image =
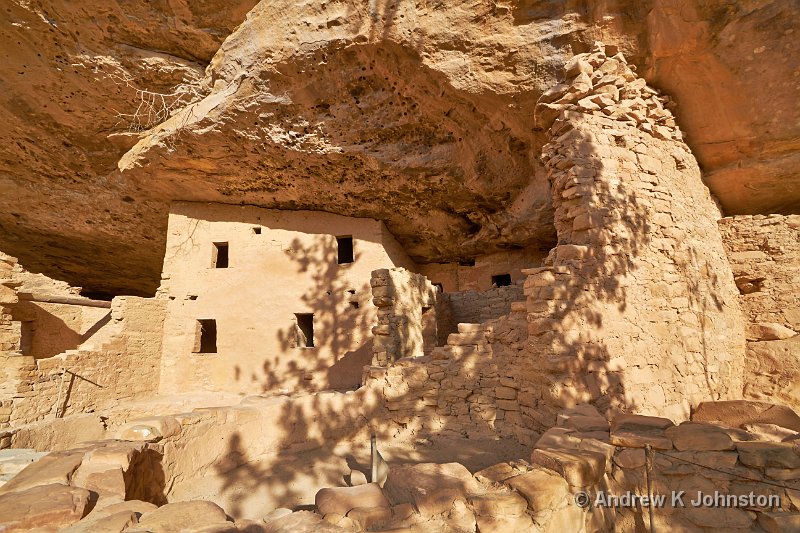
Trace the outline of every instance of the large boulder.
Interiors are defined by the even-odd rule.
[[[728,433],[718,426],[712,424],[695,422],[684,422],[678,426],[668,427],[665,431],[665,435],[670,439],[677,450],[684,451],[713,451],[730,450],[734,449],[734,443]]]
[[[42,485],[57,484],[67,485],[77,468],[81,465],[83,458],[83,452],[56,452],[46,456],[26,467],[13,478],[0,488],[0,494],[27,489]]]
[[[390,505],[381,488],[375,482],[351,487],[324,488],[317,492],[315,499],[315,504],[320,515],[335,514],[345,516],[351,510],[357,507],[380,508],[388,509]]]
[[[147,530],[153,533],[178,533],[185,530],[195,530],[211,524],[216,524],[227,521],[227,516],[224,510],[214,503],[209,501],[197,500],[191,501],[170,503],[150,512],[143,514],[139,520],[139,528]]]
[[[672,441],[665,435],[665,430],[673,426],[673,422],[669,419],[658,417],[628,414],[620,414],[613,419],[611,426],[610,441],[613,445],[628,447],[643,447],[649,445],[656,449],[672,450]]]
[[[265,533],[345,533],[347,530],[323,520],[323,517],[318,514],[306,511],[298,511],[270,521],[266,524]]]
[[[47,528],[51,531],[71,525],[82,519],[88,511],[90,494],[86,489],[57,484],[41,485],[15,492],[7,493],[0,496],[0,531],[7,533],[29,531],[39,528]]]
[[[387,495],[392,504],[411,503],[422,516],[433,516],[449,510],[455,501],[465,500],[470,496],[485,492],[480,485],[463,465],[456,463],[439,464],[435,463],[423,463],[411,465],[401,465],[392,467],[387,478],[385,489]]]
[[[733,400],[729,401],[723,401],[703,402],[698,405],[691,417],[692,421],[719,423],[726,426],[740,428],[747,424],[756,424],[761,423],[772,424],[786,428],[796,432],[800,432],[800,417],[790,408],[783,405],[747,400]]]

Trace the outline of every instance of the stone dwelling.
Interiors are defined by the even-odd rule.
[[[369,284],[370,272],[378,268],[412,267],[412,261],[380,221],[345,217],[326,213],[270,210],[255,207],[197,203],[174,203],[170,214],[166,252],[159,298],[166,299],[160,392],[201,390],[257,393],[272,390],[351,388],[359,386],[362,367],[373,359],[370,330],[377,319]]]
[[[118,401],[147,398],[151,394],[171,395],[210,392],[244,394],[356,388],[363,383],[363,367],[427,353],[444,344],[460,323],[481,322],[510,313],[512,303],[524,300],[522,268],[541,262],[542,254],[535,250],[498,251],[467,264],[450,263],[419,265],[412,260],[380,221],[320,212],[273,210],[251,206],[175,201],[170,212],[161,287],[154,298],[119,297],[110,302],[79,296],[80,289],[25,271],[13,258],[7,257],[8,331],[5,372],[2,423],[12,426],[77,412],[89,412]],[[393,294],[386,293],[390,279]]]
[[[636,3],[502,2],[260,2],[231,9],[198,2],[112,2],[101,11],[43,0],[9,5],[7,69],[7,122],[0,180],[0,242],[32,268],[87,285],[92,294],[128,294],[105,301],[81,296],[78,288],[28,273],[13,256],[0,255],[0,531],[46,531],[332,533],[369,531],[473,533],[800,531],[800,231],[796,104],[797,17],[779,2]],[[579,496],[675,491],[778,498],[720,508],[582,506]],[[136,131],[120,131],[111,104],[136,118]],[[369,453],[373,434],[382,454]]]
[[[419,292],[416,303],[404,302],[403,347],[394,347],[388,360],[427,353],[438,343],[443,344],[458,322],[480,321],[481,314],[489,319],[509,312],[511,299],[522,300],[522,267],[530,266],[530,251],[501,252],[473,265],[446,264],[416,265],[380,221],[307,211],[278,211],[249,206],[185,202],[175,202],[170,212],[162,281],[157,297],[166,301],[159,390],[163,395],[176,391],[221,391],[255,393],[283,390],[355,388],[361,384],[363,366],[371,364],[374,351],[386,354],[386,349],[374,347],[371,332],[379,318],[370,279],[373,270],[403,268],[407,272],[426,272],[433,282],[417,274],[418,286],[411,290],[406,274],[398,290]],[[495,287],[494,308],[486,297],[477,298],[477,288],[486,290]],[[436,291],[433,284],[438,285],[439,321],[437,317]]]

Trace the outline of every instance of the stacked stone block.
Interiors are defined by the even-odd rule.
[[[384,366],[400,358],[422,356],[424,352],[423,332],[423,309],[431,309],[435,314],[436,300],[436,290],[426,277],[401,268],[373,270],[370,282],[374,303],[378,309],[377,313],[378,323],[371,329],[374,336],[373,351],[373,365]]]
[[[620,53],[609,58],[599,42],[590,53],[578,55],[566,65],[566,82],[545,93],[537,106],[537,126],[548,131],[550,140],[541,153],[551,183],[558,243],[546,260],[547,267],[529,270],[525,286],[528,299],[530,347],[519,365],[533,369],[531,377],[537,388],[534,426],[554,424],[557,410],[578,403],[594,402],[602,409],[643,410],[685,420],[692,406],[704,400],[741,396],[744,351],[743,326],[735,287],[716,224],[719,212],[701,180],[700,171],[667,106],[670,102],[635,76]]]
[[[19,352],[2,352],[1,370],[6,374],[2,384],[2,406],[0,410],[0,428],[14,427],[51,417],[60,417],[74,413],[89,412],[127,400],[144,398],[158,390],[161,337],[165,303],[161,300],[132,297],[118,297],[112,303],[112,322],[103,327],[104,340],[92,346],[68,351],[50,358],[35,360],[31,357],[22,356]],[[9,444],[0,441],[0,448]]]
[[[511,285],[493,288],[485,291],[463,291],[440,294],[440,298],[451,310],[453,323],[482,323],[509,314],[511,310],[511,305],[515,302],[521,302],[525,300],[522,282]]]
[[[800,318],[800,215],[758,215],[721,218],[719,224],[726,250],[740,294],[740,300],[747,322],[747,350],[744,397],[774,401],[778,399],[795,408],[800,407]]]
[[[531,393],[521,379],[517,368],[508,364],[525,349],[527,337],[526,308],[524,302],[517,302],[508,315],[479,324],[458,324],[458,331],[448,336],[447,345],[435,348],[429,356],[401,359],[386,367],[368,367],[365,383],[369,389],[375,390],[383,405],[373,416],[412,432],[458,435],[468,437],[484,437],[493,435],[512,436],[523,442],[532,443],[538,435],[529,429],[521,413],[521,405]]]

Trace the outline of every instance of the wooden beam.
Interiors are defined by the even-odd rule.
[[[49,295],[38,293],[26,293],[20,292],[16,294],[21,301],[29,301],[43,303],[51,303],[92,307],[103,308],[111,308],[111,302],[102,300],[95,300],[78,296],[74,297],[55,295]]]

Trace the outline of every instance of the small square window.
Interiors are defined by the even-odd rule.
[[[213,242],[212,259],[212,268],[228,268],[229,264],[229,247],[227,242]]]
[[[215,319],[198,319],[196,323],[195,346],[193,350],[194,353],[217,353],[217,328]]]
[[[492,286],[493,285],[497,287],[506,286],[511,286],[511,278],[510,274],[498,274],[491,277]]]
[[[348,264],[354,262],[354,255],[353,240],[352,236],[342,236],[336,237],[337,243],[337,264]]]
[[[297,346],[307,348],[314,347],[314,326],[313,321],[314,315],[309,313],[299,313],[295,315],[297,322]]]
[[[262,228],[260,227],[253,227],[252,230],[253,234],[260,235],[262,232]]]

